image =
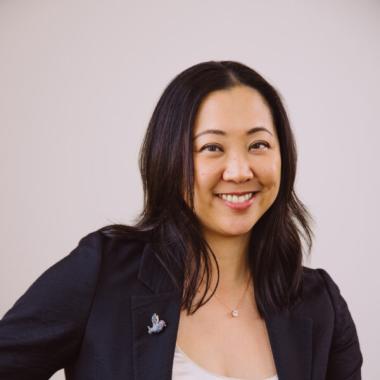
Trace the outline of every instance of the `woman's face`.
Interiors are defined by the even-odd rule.
[[[257,90],[247,86],[240,85],[226,90],[220,90],[210,93],[201,104],[195,122],[193,135],[194,183],[194,204],[195,212],[206,233],[217,234],[225,236],[233,236],[249,233],[253,226],[275,201],[280,186],[281,166],[281,160],[279,143],[275,127],[272,120],[270,110],[264,99]],[[244,193],[243,197],[232,196],[231,193]],[[252,198],[252,192],[258,192]],[[225,194],[224,199],[221,194]]]

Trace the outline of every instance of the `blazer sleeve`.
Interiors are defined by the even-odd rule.
[[[15,380],[43,380],[48,379],[58,370],[63,368],[75,357],[79,350],[96,289],[98,275],[100,270],[102,250],[101,245],[102,237],[99,232],[92,232],[80,240],[76,248],[70,253],[45,271],[37,279],[6,313],[0,321],[0,379]]]
[[[317,270],[323,279],[330,297],[334,309],[335,315],[334,330],[332,343],[329,357],[326,380],[361,380],[361,368],[363,360],[356,328],[346,302],[342,296],[339,288],[328,273],[323,269],[318,268]]]

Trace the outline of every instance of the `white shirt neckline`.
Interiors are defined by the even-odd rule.
[[[179,354],[183,356],[183,357],[187,362],[191,364],[193,368],[197,370],[198,372],[202,372],[206,374],[210,377],[217,379],[228,380],[247,380],[245,379],[238,378],[232,377],[228,377],[224,376],[211,372],[203,367],[199,365],[195,362],[189,357],[187,355],[176,343],[175,349]],[[262,379],[265,380],[278,380],[277,374],[273,376],[268,378]]]

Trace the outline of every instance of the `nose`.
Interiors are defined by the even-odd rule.
[[[245,157],[241,156],[234,156],[229,159],[226,165],[226,167],[223,173],[223,180],[228,181],[233,181],[238,183],[245,182],[253,178],[254,175],[249,162]]]

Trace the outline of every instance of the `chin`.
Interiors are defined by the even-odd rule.
[[[230,217],[224,217],[220,216],[216,218],[212,218],[215,222],[210,223],[211,219],[210,214],[207,218],[205,217],[202,221],[203,228],[204,232],[214,235],[219,235],[225,237],[234,237],[250,233],[252,229],[257,222],[257,217],[246,218],[238,220],[234,219]]]
[[[234,237],[249,234],[251,231],[253,226],[250,223],[249,227],[248,225],[240,226],[230,226],[232,225],[226,226],[222,226],[215,231],[217,233],[224,236]]]

